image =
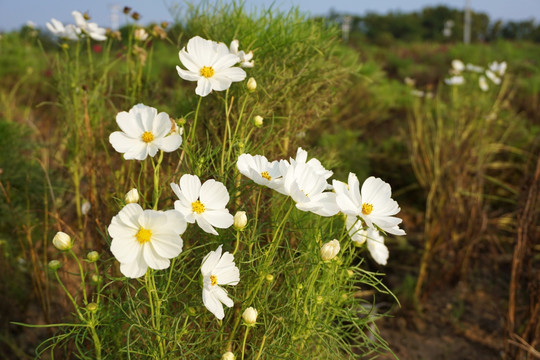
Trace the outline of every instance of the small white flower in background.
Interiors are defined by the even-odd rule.
[[[465,70],[465,66],[463,62],[462,61],[458,59],[454,59],[451,63],[452,69],[454,74],[458,74]]]
[[[79,34],[81,33],[80,29],[75,26],[71,24],[65,26],[59,21],[53,18],[52,18],[50,24],[48,21],[46,24],[47,29],[56,36],[60,38],[63,38],[71,40],[79,40]]]
[[[463,76],[451,76],[453,77],[444,79],[445,84],[452,86],[455,86],[464,84],[465,80],[464,80]]]
[[[134,203],[138,203],[139,199],[139,194],[137,189],[135,188],[133,188],[127,192],[125,196],[125,203],[127,204]]]
[[[490,70],[486,70],[485,74],[495,85],[499,85],[501,83],[501,79],[493,72]]]
[[[422,97],[426,96],[425,95],[424,91],[416,90],[417,89],[412,89],[411,92],[412,95],[418,97],[422,98]]]
[[[219,285],[237,285],[240,279],[239,270],[235,265],[233,255],[228,252],[222,253],[222,244],[216,250],[209,252],[202,261],[201,270],[203,278],[203,290],[202,294],[204,306],[220,320],[224,319],[224,310],[222,304],[228,307],[234,307],[234,302],[228,296],[226,291]]]
[[[29,20],[26,22],[26,26],[32,29],[35,29],[36,27],[36,23],[32,22],[34,21]]]
[[[412,78],[408,77],[406,77],[404,78],[404,82],[407,86],[412,87],[414,87],[416,83],[416,80]]]
[[[252,60],[253,56],[253,52],[249,50],[248,54],[243,51],[239,51],[239,41],[235,39],[231,42],[230,47],[229,49],[231,54],[238,56],[240,65],[241,67],[252,68],[254,65],[254,61]]]
[[[158,150],[162,150],[166,152],[171,152],[177,150],[182,142],[182,138],[179,134],[175,133],[170,134],[171,126],[169,115],[163,112],[158,114],[156,109],[142,104],[137,104],[128,112],[123,111],[117,114],[116,121],[122,131],[113,132],[108,139],[116,151],[123,153],[126,160],[136,159],[137,160],[144,160],[148,155],[155,156]]]
[[[166,211],[144,210],[137,204],[127,204],[119,213],[112,218],[108,231],[112,239],[111,246],[111,251],[120,263],[120,270],[123,275],[132,278],[137,278],[145,274],[148,268],[159,270],[169,268],[171,259],[182,253],[183,241],[180,235],[186,230],[186,222],[181,214],[173,210]]]
[[[253,123],[255,126],[259,128],[263,126],[264,122],[264,118],[262,116],[258,115],[256,115],[253,119]]]
[[[233,353],[231,352],[227,352],[223,354],[221,360],[235,360],[235,357]]]
[[[335,239],[333,240],[328,242],[322,245],[321,249],[320,250],[321,257],[323,261],[329,261],[335,258],[339,252],[340,250],[340,245],[339,240]]]
[[[486,79],[483,75],[479,77],[479,86],[481,90],[485,92],[489,90],[489,88],[488,83]]]
[[[247,223],[247,219],[246,212],[244,211],[237,211],[234,216],[233,219],[233,225],[236,230],[241,231],[246,227]]]
[[[134,35],[135,40],[143,42],[147,40],[149,35],[148,34],[144,28],[139,28],[135,30]]]
[[[255,308],[251,307],[247,307],[244,311],[242,315],[242,318],[247,326],[254,326],[256,322],[258,316],[258,312]]]
[[[88,22],[85,18],[83,14],[78,11],[73,11],[72,14],[75,20],[76,25],[81,31],[85,33],[91,38],[97,41],[102,41],[106,40],[106,29],[98,26],[97,23],[92,22]]]
[[[54,246],[59,250],[62,251],[66,251],[71,249],[73,245],[71,238],[69,235],[63,232],[59,231],[60,232],[57,232],[52,241]]]
[[[255,91],[257,87],[257,83],[255,79],[252,77],[251,76],[248,80],[247,85],[248,90],[251,91]]]
[[[91,208],[91,203],[88,201],[84,201],[82,205],[81,206],[81,211],[82,215],[87,215],[89,212]]]
[[[492,72],[497,74],[497,75],[502,77],[505,73],[507,68],[507,65],[505,61],[499,63],[495,61],[489,64],[489,68]]]
[[[484,69],[483,67],[474,65],[470,63],[467,63],[466,67],[466,71],[467,70],[472,72],[481,73],[485,70]]]
[[[395,200],[391,199],[391,188],[389,184],[378,178],[372,176],[365,180],[360,190],[359,182],[355,174],[350,173],[348,179],[348,184],[335,180],[333,182],[338,207],[347,217],[347,222],[356,222],[358,216],[369,227],[375,229],[375,226],[388,233],[396,235],[405,235],[404,231],[398,227],[402,220],[393,216],[399,212],[400,208]]]
[[[237,167],[240,173],[249,178],[259,185],[263,185],[280,192],[280,193],[284,193],[282,187],[282,175],[280,171],[280,166],[278,161],[269,162],[265,156],[259,155],[241,154],[237,161]]]
[[[190,81],[197,81],[196,94],[203,97],[208,95],[212,90],[219,91],[223,91],[229,88],[233,82],[238,82],[244,80],[246,76],[245,71],[238,67],[234,67],[239,61],[239,56],[230,53],[225,44],[205,39],[197,36],[189,40],[187,46],[187,52],[184,47],[179,53],[180,62],[188,69],[185,70],[176,65],[177,73],[182,79]]]
[[[196,222],[200,228],[206,232],[217,236],[218,234],[214,227],[225,229],[233,225],[233,217],[225,207],[229,200],[229,195],[225,186],[221,183],[212,179],[208,180],[201,185],[200,179],[195,175],[185,174],[180,179],[179,184],[171,183],[171,188],[178,198],[174,203],[175,210],[181,213],[189,224]]]
[[[359,230],[357,233],[357,238],[361,238],[361,241],[357,242],[361,244],[367,241],[367,247],[372,257],[378,264],[383,265],[387,265],[387,260],[389,256],[389,251],[384,243],[384,239],[382,235],[375,229],[369,228],[366,230]]]

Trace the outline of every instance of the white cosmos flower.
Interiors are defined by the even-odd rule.
[[[72,14],[75,20],[77,27],[83,32],[93,39],[97,41],[102,41],[106,40],[106,29],[98,26],[97,23],[89,22],[85,19],[83,14],[78,11],[73,11]]]
[[[458,74],[462,72],[465,68],[465,66],[463,62],[462,61],[458,59],[454,59],[451,63],[452,69],[454,72],[454,73]]]
[[[459,76],[453,76],[449,78],[444,79],[445,84],[452,86],[460,85],[464,84],[465,80],[464,80],[463,76],[457,75]]]
[[[133,203],[127,205],[113,218],[108,228],[109,233],[112,238],[111,251],[120,263],[120,270],[126,277],[135,278],[144,275],[148,267],[155,269],[165,269],[169,267],[171,258],[178,256],[182,250],[183,242],[180,236],[186,229],[186,222],[181,214],[173,210],[165,211],[143,210],[140,205]]]
[[[325,174],[321,174],[313,167],[303,162],[296,162],[293,164],[287,164],[282,160],[280,166],[282,170],[286,167],[286,171],[283,175],[283,189],[286,194],[292,197],[295,202],[298,209],[304,211],[308,211],[326,217],[335,215],[339,210],[336,201],[336,194],[333,192],[324,192],[328,187]]]
[[[481,90],[485,92],[489,90],[489,86],[485,77],[483,75],[479,77],[479,86],[481,89]]]
[[[496,61],[493,62],[489,64],[489,69],[494,73],[499,74],[497,75],[502,76],[504,75],[507,68],[507,65],[505,61],[499,63]]]
[[[218,234],[214,227],[221,228],[229,228],[234,222],[233,217],[225,207],[229,200],[229,195],[225,186],[220,182],[210,179],[201,185],[200,179],[195,175],[186,174],[181,177],[179,184],[171,183],[171,188],[178,198],[174,204],[175,210],[183,214],[188,223],[196,223],[206,232],[217,236]]]
[[[405,235],[404,231],[398,227],[402,220],[393,216],[399,212],[400,208],[397,203],[391,197],[391,189],[390,185],[379,178],[371,177],[365,180],[360,191],[359,182],[355,174],[350,173],[348,179],[348,184],[334,180],[333,184],[336,195],[336,199],[337,205],[342,212],[348,216],[359,217],[368,227],[373,228],[377,227],[385,232],[397,235]]]
[[[187,46],[187,52],[184,47],[179,53],[180,62],[188,69],[186,70],[176,66],[179,75],[182,79],[190,81],[197,81],[196,94],[204,97],[209,94],[212,90],[221,91],[228,89],[232,82],[236,82],[244,80],[246,76],[245,70],[233,66],[239,62],[239,58],[236,54],[231,54],[225,44],[205,39],[197,36],[189,40]]]
[[[239,62],[241,67],[252,68],[254,65],[254,61],[252,60],[253,56],[253,52],[249,50],[248,54],[243,51],[239,51],[239,41],[235,39],[231,43],[229,49],[231,54],[237,55],[239,58]]]
[[[113,132],[108,139],[116,151],[123,153],[126,160],[134,159],[139,160],[144,160],[148,155],[155,156],[158,150],[162,150],[166,152],[171,152],[177,150],[182,142],[182,137],[177,133],[171,133],[171,123],[169,115],[163,112],[158,114],[156,109],[142,104],[137,104],[128,112],[123,111],[117,114],[116,119],[121,131]]]
[[[480,66],[474,65],[470,63],[467,63],[466,67],[466,71],[467,70],[472,72],[481,73],[484,71],[484,68]]]
[[[384,239],[379,232],[375,229],[370,228],[366,229],[361,229],[361,222],[359,221],[354,222],[354,219],[350,220],[348,219],[354,217],[347,217],[347,227],[352,240],[360,244],[362,244],[367,241],[367,247],[372,257],[378,264],[385,265],[387,264],[387,260],[389,256],[389,251],[384,243]],[[353,223],[351,226],[351,222]]]
[[[493,72],[490,70],[486,70],[485,74],[494,84],[498,85],[501,83],[501,79]]]
[[[47,21],[46,26],[51,33],[58,37],[73,40],[78,40],[81,30],[75,26],[71,24],[65,26],[59,21],[53,18],[52,18],[50,23]]]
[[[314,170],[317,175],[322,176],[326,179],[330,178],[333,174],[333,172],[325,169],[319,160],[315,158],[313,158],[307,161],[308,156],[306,151],[300,147],[297,150],[296,159],[290,158],[290,165],[295,165],[299,163],[305,164]],[[281,162],[280,165],[283,166],[287,166],[287,162]],[[282,173],[286,173],[285,172],[282,168]]]
[[[273,189],[284,194],[283,187],[282,175],[280,171],[280,165],[278,161],[269,162],[265,156],[259,155],[241,154],[237,161],[237,167],[240,173],[249,178],[259,185],[263,185]]]
[[[234,302],[228,296],[226,291],[219,285],[237,285],[240,279],[239,270],[235,265],[233,255],[228,252],[222,253],[222,244],[216,250],[209,252],[202,261],[201,270],[203,278],[203,290],[202,294],[204,306],[220,320],[224,319],[224,310],[222,304],[228,307],[234,307]]]

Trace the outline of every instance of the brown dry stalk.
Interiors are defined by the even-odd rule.
[[[534,177],[530,185],[527,195],[525,205],[520,215],[518,222],[517,240],[515,245],[512,266],[512,272],[510,284],[508,312],[507,316],[506,327],[507,339],[505,347],[505,356],[508,358],[514,358],[514,352],[516,349],[510,345],[515,345],[515,341],[510,340],[515,336],[515,324],[516,298],[525,255],[527,249],[530,241],[530,231],[536,215],[538,195],[538,189],[540,186],[540,156],[539,156]],[[532,317],[531,322],[536,321]]]

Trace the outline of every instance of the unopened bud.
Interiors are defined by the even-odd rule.
[[[71,237],[67,234],[63,232],[59,231],[61,232],[57,232],[52,241],[54,246],[59,250],[62,251],[66,251],[71,249],[73,245],[72,242]]]
[[[258,312],[255,308],[251,307],[247,307],[249,308],[246,308],[242,315],[242,317],[244,321],[247,326],[254,326],[256,322],[258,314]]]
[[[324,300],[324,298],[323,297],[319,295],[319,296],[316,297],[316,303],[318,304],[322,304]]]
[[[52,271],[57,271],[62,265],[60,261],[56,260],[51,260],[48,264],[49,269],[54,270]]]
[[[136,188],[132,188],[125,196],[125,201],[127,204],[134,203],[138,203],[139,199],[139,195],[137,190]]]
[[[96,312],[98,310],[98,306],[97,304],[92,302],[87,305],[87,310],[90,312]]]
[[[88,215],[89,212],[91,208],[91,203],[88,201],[84,201],[82,205],[81,206],[81,211],[82,215]]]
[[[271,274],[267,274],[266,277],[265,277],[268,282],[272,282],[274,280],[274,276]]]
[[[235,360],[235,357],[233,353],[231,352],[227,352],[223,354],[221,360]]]
[[[91,262],[96,262],[99,258],[99,253],[96,251],[92,251],[87,254],[87,259]]]
[[[253,120],[254,125],[259,128],[263,126],[264,119],[260,115],[256,115]]]
[[[93,274],[91,277],[91,281],[96,284],[100,283],[102,281],[102,277],[96,274]]]
[[[233,225],[235,229],[239,231],[243,231],[247,224],[247,219],[246,212],[244,211],[237,211],[233,219]]]
[[[334,240],[328,242],[323,245],[320,250],[322,260],[325,261],[329,261],[335,258],[338,253],[339,253],[340,249],[340,245],[338,240],[334,239]]]
[[[140,19],[140,14],[137,12],[133,12],[131,15],[132,18],[136,21]]]
[[[247,87],[249,91],[255,91],[257,87],[257,85],[256,80],[252,77],[250,77],[247,82]]]

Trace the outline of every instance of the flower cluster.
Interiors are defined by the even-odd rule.
[[[307,161],[307,152],[299,147],[295,158],[270,162],[265,156],[244,154],[240,155],[237,162],[237,167],[240,173],[257,183],[268,187],[292,198],[299,210],[311,212],[321,216],[328,217],[335,215],[340,212],[346,216],[346,225],[352,240],[361,243],[368,241],[368,249],[378,264],[385,264],[388,257],[388,251],[378,230],[395,235],[406,234],[398,225],[403,221],[395,216],[400,210],[398,203],[391,198],[391,190],[390,185],[378,178],[370,177],[363,183],[361,189],[356,175],[351,173],[347,184],[333,179],[332,186],[326,181],[332,176],[332,172],[324,168],[318,159],[313,158]],[[361,233],[368,230],[367,234]]]
[[[88,15],[80,13],[79,11],[73,11],[72,16],[74,17],[75,23],[64,26],[62,22],[52,18],[50,23],[46,23],[46,26],[55,36],[71,40],[78,40],[81,36],[86,35],[97,41],[102,41],[106,40],[106,29],[98,26],[97,23],[88,21]]]
[[[496,85],[500,85],[502,76],[504,76],[508,65],[504,61],[500,63],[496,62],[490,63],[486,69],[480,66],[469,63],[465,65],[460,59],[454,59],[451,63],[451,68],[449,72],[452,76],[444,80],[445,83],[452,86],[465,84],[464,72],[467,71],[473,73],[482,74],[478,76],[478,84],[481,90],[485,92],[489,90],[489,86],[487,79],[491,80],[492,83]]]

